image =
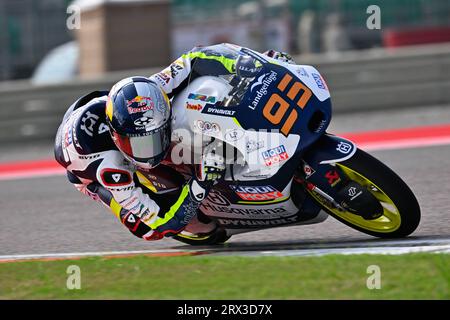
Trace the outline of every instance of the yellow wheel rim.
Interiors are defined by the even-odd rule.
[[[369,231],[384,233],[389,233],[393,232],[399,228],[401,224],[401,215],[394,203],[385,192],[364,176],[353,170],[341,164],[336,165],[347,175],[349,179],[358,183],[370,191],[374,197],[379,200],[383,208],[383,215],[376,219],[372,220],[366,220],[360,216],[344,210],[339,210],[331,205],[319,195],[313,191],[308,191],[312,197],[338,217],[353,225]]]

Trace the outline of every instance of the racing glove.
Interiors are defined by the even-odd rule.
[[[197,173],[197,179],[200,185],[208,188],[219,182],[220,180],[224,178],[225,172],[226,170],[225,161],[223,157],[215,152],[215,148],[202,156],[201,162],[198,168]]]

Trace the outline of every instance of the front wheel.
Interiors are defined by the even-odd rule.
[[[313,191],[306,190],[319,204],[323,209],[336,219],[357,230],[376,237],[385,238],[396,238],[405,237],[412,233],[417,227],[420,221],[420,208],[416,198],[411,190],[400,177],[384,164],[372,156],[363,151],[358,149],[353,157],[341,163],[335,163],[349,179],[356,182],[368,190],[380,203],[383,207],[383,214],[376,219],[371,220],[367,220],[360,215],[354,214],[348,211],[336,208]]]

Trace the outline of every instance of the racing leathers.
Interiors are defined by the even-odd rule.
[[[178,182],[179,186],[176,196],[162,197],[150,192],[144,192],[142,183],[139,183],[143,175],[121,155],[112,140],[106,120],[105,109],[108,91],[95,91],[79,99],[68,109],[58,130],[55,142],[55,158],[67,171],[67,178],[80,192],[109,207],[115,216],[135,235],[146,240],[157,240],[167,236],[172,236],[183,230],[196,215],[202,200],[206,198],[214,180],[221,177],[220,169],[212,168],[213,174],[205,172],[186,181],[182,179]],[[186,87],[194,78],[207,75],[212,76],[227,75],[239,72],[236,67],[239,57],[257,54],[249,49],[229,44],[221,44],[207,47],[197,47],[184,54],[165,69],[150,77],[171,99]],[[293,61],[288,55],[271,50],[264,54],[289,62]],[[203,167],[206,172],[210,169],[207,164]]]

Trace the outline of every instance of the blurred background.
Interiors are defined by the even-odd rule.
[[[107,89],[120,78],[131,75],[150,75],[196,45],[207,45],[224,42],[231,42],[261,51],[275,49],[291,53],[299,64],[313,64],[323,73],[331,89],[335,111],[366,110],[428,104],[446,104],[450,101],[449,86],[450,20],[450,0],[253,0],[249,1],[227,0],[8,0],[0,0],[0,116],[0,131],[9,133],[0,135],[0,143],[28,140],[51,139],[65,109],[78,97],[94,89]],[[416,88],[426,88],[426,95]]]

